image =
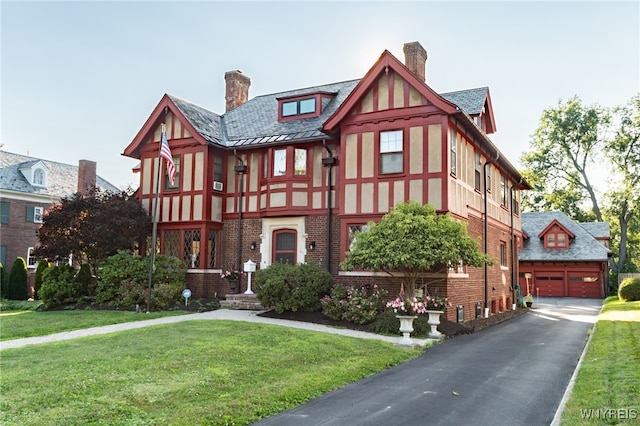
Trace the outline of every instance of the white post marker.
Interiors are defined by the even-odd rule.
[[[247,289],[244,294],[248,294],[249,295],[254,294],[251,288],[252,274],[256,270],[256,266],[255,262],[251,261],[251,259],[248,260],[248,261],[244,263],[244,270],[248,275],[248,280]]]
[[[182,295],[185,299],[185,306],[187,306],[188,302],[188,300],[191,296],[191,292],[189,289],[185,289],[182,291]]]

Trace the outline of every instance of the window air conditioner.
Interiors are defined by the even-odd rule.
[[[218,181],[214,181],[213,184],[213,189],[217,191],[222,191],[223,189],[223,183]]]

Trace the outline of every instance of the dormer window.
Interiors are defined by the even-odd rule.
[[[24,177],[30,185],[38,187],[46,187],[47,183],[47,169],[43,162],[39,160],[35,160],[27,163],[23,163],[19,166],[19,170]]]
[[[33,185],[38,186],[45,186],[45,174],[43,170],[41,169],[35,169],[34,172],[33,177],[34,175],[33,181]]]
[[[282,103],[282,117],[288,117],[292,116],[308,114],[312,114],[316,112],[316,98],[306,98],[308,99],[303,99],[292,101]]]

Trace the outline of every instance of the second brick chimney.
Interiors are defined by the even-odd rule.
[[[405,56],[405,66],[416,76],[423,81],[426,81],[426,67],[427,53],[426,51],[419,42],[412,42],[408,43],[405,43],[403,49]]]
[[[233,71],[229,71],[225,73],[226,89],[225,97],[226,107],[226,112],[227,112],[243,104],[248,100],[250,83],[250,79],[239,70],[235,70]]]
[[[97,163],[92,161],[86,160],[79,160],[78,173],[77,192],[83,195],[89,195],[94,189],[96,185],[96,175]]]

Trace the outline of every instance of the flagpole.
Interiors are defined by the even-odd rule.
[[[157,170],[155,190],[155,199],[153,207],[153,212],[152,245],[150,255],[150,262],[148,284],[147,307],[147,313],[150,313],[152,284],[153,278],[157,239],[157,215],[159,200],[159,184],[161,176],[162,161],[161,154],[162,136],[166,131],[166,127],[164,123],[161,124],[161,135],[158,147],[158,155]]]

